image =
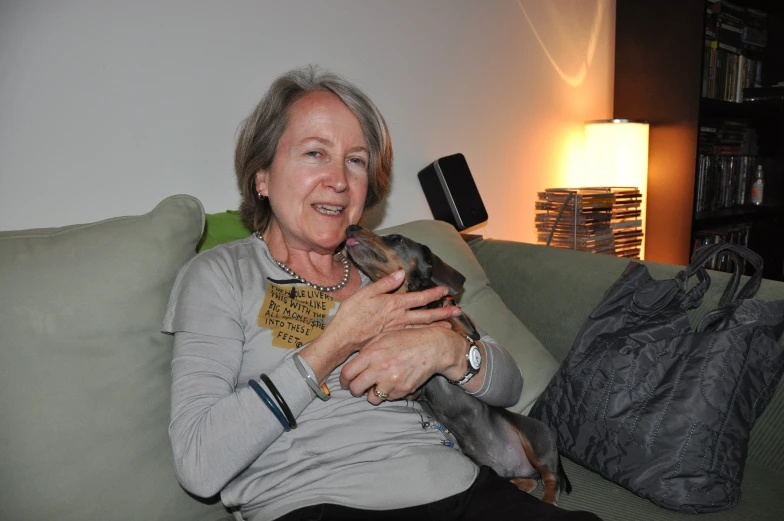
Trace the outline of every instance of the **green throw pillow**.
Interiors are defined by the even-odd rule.
[[[248,237],[253,232],[242,223],[239,212],[234,210],[228,210],[221,213],[207,214],[204,233],[197,247],[198,252],[206,250],[220,244]]]

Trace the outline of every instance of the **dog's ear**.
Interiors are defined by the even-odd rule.
[[[462,289],[466,279],[461,273],[447,264],[426,247],[429,260],[432,267],[430,277],[433,284],[446,286],[449,289],[449,293],[453,295],[459,293]]]

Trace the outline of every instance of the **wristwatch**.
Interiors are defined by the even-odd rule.
[[[470,336],[466,336],[466,338],[469,343],[469,349],[466,355],[468,369],[466,375],[459,381],[448,380],[451,384],[462,385],[466,384],[475,375],[479,372],[482,362],[482,355],[480,350],[475,341]]]

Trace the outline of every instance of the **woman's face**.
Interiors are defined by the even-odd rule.
[[[345,238],[345,230],[348,225],[357,223],[362,215],[368,187],[368,153],[365,137],[358,119],[338,97],[329,92],[312,92],[297,100],[290,109],[288,126],[281,136],[271,168],[256,173],[256,187],[261,194],[268,197],[273,211],[271,226],[279,227],[289,247],[330,254]]]

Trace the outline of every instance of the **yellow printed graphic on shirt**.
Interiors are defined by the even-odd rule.
[[[326,293],[307,287],[282,286],[270,283],[258,317],[257,326],[271,329],[273,333],[272,345],[279,348],[295,349],[313,340],[319,336],[325,327],[325,319],[336,305],[336,300]]]

